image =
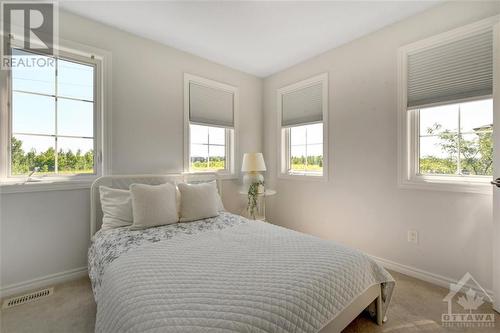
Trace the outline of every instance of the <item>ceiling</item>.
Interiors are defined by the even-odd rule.
[[[197,2],[181,1],[177,2],[165,1],[61,1],[59,6],[69,11],[89,18],[188,52],[224,65],[261,77],[265,77],[333,48],[348,42],[436,5],[440,1],[327,1],[319,2],[305,1],[299,2],[277,1],[272,2],[236,1],[207,1]]]

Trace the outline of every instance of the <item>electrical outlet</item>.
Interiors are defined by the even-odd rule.
[[[408,242],[416,244],[418,244],[418,232],[414,230],[408,230],[408,236],[407,234],[408,240]]]

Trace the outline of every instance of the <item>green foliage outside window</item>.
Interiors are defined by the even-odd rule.
[[[225,168],[225,157],[217,156],[211,156],[209,162],[207,158],[199,157],[193,157],[192,159],[191,168],[195,171],[203,171],[220,170],[224,170]]]
[[[307,156],[307,160],[305,156],[291,156],[291,171],[316,171],[320,172],[323,168],[323,158],[322,154],[317,156]]]
[[[11,158],[12,156],[11,173],[14,175],[20,175],[27,174],[36,168],[40,168],[37,174],[51,174],[55,173],[55,167],[56,161],[54,148],[49,148],[44,152],[39,152],[32,150],[26,153],[22,147],[22,141],[12,137],[11,142]],[[71,150],[65,152],[60,150],[57,157],[58,169],[58,173],[62,174],[85,173],[93,173],[94,158],[92,150],[82,154],[81,150],[77,150],[74,154]]]
[[[433,156],[424,156],[420,158],[420,174],[457,174],[457,158],[460,151],[460,167],[459,174],[466,175],[492,175],[493,153],[492,125],[489,125],[474,129],[473,136],[469,139],[464,138],[465,135],[449,131],[444,131],[437,134],[442,127],[440,124],[434,124],[432,128],[427,129],[428,135],[435,135],[439,138],[439,149],[449,157],[444,158]]]

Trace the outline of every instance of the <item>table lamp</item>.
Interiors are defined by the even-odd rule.
[[[264,178],[260,171],[266,171],[266,167],[262,153],[244,153],[241,171],[245,173],[243,177],[243,186],[245,191],[248,191],[250,185],[256,182],[263,182]],[[264,186],[259,186],[258,190],[259,194],[264,192]]]

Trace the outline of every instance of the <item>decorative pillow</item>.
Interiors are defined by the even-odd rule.
[[[103,217],[101,229],[104,230],[128,226],[132,225],[133,218],[131,192],[127,190],[115,189],[104,186],[99,186],[101,206],[103,213]]]
[[[134,184],[130,185],[130,190],[132,199],[133,215],[133,223],[130,230],[136,230],[143,229],[155,226],[170,224],[178,222],[178,216],[176,198],[176,187],[168,182],[167,184],[157,185]]]
[[[217,188],[217,182],[214,180],[210,181],[209,181],[190,183],[188,181],[188,184],[207,184],[205,183],[213,184],[213,186],[215,186],[217,194],[217,207],[218,212],[222,212],[226,211],[221,197],[219,192]],[[180,192],[177,186],[178,196],[178,206],[179,216],[180,214],[180,206],[181,202],[180,197]]]
[[[181,195],[180,222],[187,222],[216,216],[219,214],[220,204],[220,197],[217,191],[216,182],[210,182],[206,183],[190,184],[183,183],[177,184]]]

